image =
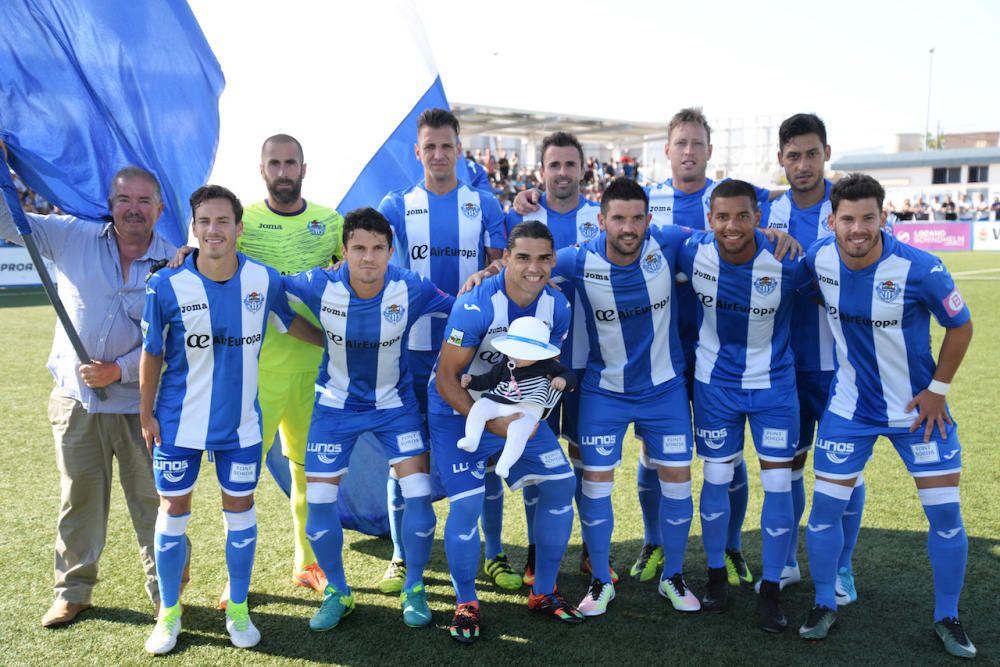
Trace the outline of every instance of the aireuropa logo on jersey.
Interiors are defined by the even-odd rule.
[[[594,310],[594,317],[599,322],[611,322],[617,319],[625,320],[630,318],[647,314],[668,307],[669,303],[669,296],[656,303],[648,305],[642,305],[619,309],[617,311],[613,309],[598,309]]]
[[[815,447],[819,451],[823,451],[829,461],[835,464],[841,464],[845,462],[854,454],[855,448],[855,443],[849,442],[841,442],[823,439],[817,439]]]
[[[456,257],[464,259],[474,259],[479,257],[479,250],[477,249],[429,246],[428,244],[413,245],[410,250],[410,256],[411,260],[425,260],[430,257],[434,258],[443,257]]]
[[[153,459],[153,470],[158,472],[166,481],[176,483],[182,480],[188,469],[188,461],[184,460],[171,460]]]

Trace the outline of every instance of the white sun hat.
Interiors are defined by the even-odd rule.
[[[560,352],[559,348],[549,343],[551,329],[544,321],[535,317],[528,316],[516,319],[510,324],[507,334],[496,337],[491,343],[494,348],[511,358],[529,360],[540,360],[547,359],[557,356]]]

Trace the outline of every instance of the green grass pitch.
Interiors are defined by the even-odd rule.
[[[207,469],[198,488],[189,533],[195,545],[192,581],[185,594],[184,632],[168,663],[201,665],[334,663],[347,665],[532,664],[768,664],[952,664],[932,632],[931,573],[925,550],[926,523],[912,482],[888,442],[881,441],[867,470],[868,500],[855,561],[859,601],[845,610],[828,640],[815,644],[802,641],[792,632],[770,637],[755,628],[753,591],[736,590],[730,611],[721,615],[680,615],[656,594],[655,585],[623,580],[608,614],[571,628],[527,612],[526,593],[501,591],[481,577],[483,628],[481,641],[469,648],[455,644],[445,631],[454,601],[441,541],[447,502],[438,503],[437,537],[426,580],[435,617],[433,627],[412,630],[402,625],[397,598],[379,593],[376,585],[391,549],[388,539],[345,533],[345,563],[359,608],[340,628],[325,634],[310,633],[306,622],[318,604],[318,594],[290,585],[292,551],[287,500],[265,475],[258,492],[260,536],[250,600],[252,614],[264,637],[259,647],[248,652],[231,647],[216,601],[225,580],[220,503],[214,475]],[[148,664],[142,645],[153,625],[152,610],[142,592],[136,545],[120,490],[114,492],[109,534],[92,608],[73,627],[43,630],[39,620],[52,601],[52,546],[60,496],[45,402],[52,383],[45,366],[55,315],[35,296],[0,294],[0,447],[0,661],[4,664]],[[976,334],[949,398],[963,444],[962,504],[971,549],[960,612],[982,662],[1000,664],[1000,503],[1000,429],[994,421],[1000,396],[1000,254],[957,253],[944,256],[973,312]],[[636,444],[629,438],[615,489],[616,525],[612,550],[618,571],[625,573],[641,546],[642,528],[635,493]],[[520,494],[507,494],[504,535],[513,564],[521,567],[526,545]],[[751,494],[743,545],[755,573],[760,571],[759,515],[762,497],[750,452]],[[588,581],[577,572],[580,538],[577,526],[562,565],[559,587],[574,603],[582,597]],[[802,584],[784,591],[784,606],[794,627],[803,621],[813,596],[801,538]],[[705,569],[699,524],[694,522],[685,565],[687,580],[698,594],[704,591]],[[701,483],[699,463],[694,466],[696,503]],[[811,462],[807,474],[807,494],[811,494]]]

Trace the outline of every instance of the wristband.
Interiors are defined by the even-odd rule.
[[[942,396],[946,396],[950,388],[950,384],[933,379],[927,387],[928,391]]]

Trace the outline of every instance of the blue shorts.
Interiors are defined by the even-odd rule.
[[[381,444],[390,465],[424,453],[428,451],[420,414],[413,407],[358,411],[333,408],[317,403],[314,408],[306,449],[305,470],[307,475],[317,477],[339,477],[347,472],[350,457],[359,435],[369,431]]]
[[[695,440],[699,458],[708,461],[729,461],[744,451],[744,423],[748,420],[759,460],[779,462],[792,460],[796,453],[799,436],[799,414],[794,388],[774,389],[739,389],[714,386],[696,381],[694,393]]]
[[[547,422],[554,433],[566,439],[568,443],[577,447],[579,442],[578,433],[579,405],[581,392],[579,386],[582,381],[584,369],[574,369],[577,379],[577,390],[563,394],[560,401],[552,410],[547,418]]]
[[[439,353],[438,351],[417,351],[407,350],[407,365],[412,376],[414,392],[416,396],[420,413],[426,416],[427,412],[427,393],[429,380]]]
[[[186,448],[163,444],[153,448],[153,472],[157,492],[162,496],[182,496],[192,492],[198,478],[202,456],[205,450]],[[220,450],[208,450],[209,461],[214,461],[218,480],[223,492],[230,496],[247,496],[253,493],[259,480],[263,445],[259,443],[253,446]]]
[[[961,472],[961,449],[955,425],[946,425],[947,437],[942,441],[936,427],[931,442],[923,442],[924,426],[911,433],[908,427],[894,427],[857,423],[827,411],[820,420],[814,455],[814,468],[817,475],[833,479],[852,479],[860,473],[871,456],[875,441],[881,434],[890,440],[913,477],[937,476]]]
[[[799,409],[799,444],[796,454],[807,451],[812,447],[816,426],[826,408],[832,383],[835,376],[835,371],[802,371],[796,373],[796,381]]]
[[[431,413],[428,418],[432,445],[431,463],[438,471],[446,496],[452,501],[484,491],[484,479],[487,469],[487,461],[503,450],[505,440],[487,431],[483,434],[478,450],[470,453],[458,448],[456,442],[465,435],[465,417],[458,415],[447,415]],[[506,481],[511,489],[516,490],[527,484],[546,480],[573,477],[573,471],[555,435],[545,422],[540,422],[537,433],[529,440],[521,457],[512,467]]]
[[[613,470],[621,464],[623,442],[628,425],[634,423],[636,436],[642,439],[650,462],[660,466],[677,467],[689,466],[692,458],[692,439],[691,414],[684,378],[680,378],[660,394],[638,400],[626,394],[617,395],[589,390],[581,392],[579,426],[581,462],[584,470],[599,471]]]

